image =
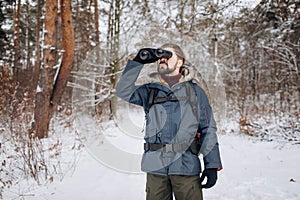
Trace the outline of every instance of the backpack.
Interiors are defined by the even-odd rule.
[[[150,108],[155,104],[158,104],[163,103],[169,101],[177,101],[186,99],[190,99],[189,100],[192,106],[192,111],[193,113],[196,117],[198,119],[197,99],[197,95],[195,87],[196,84],[191,81],[184,82],[185,84],[186,92],[187,96],[183,97],[170,96],[164,97],[157,97],[157,96],[159,89],[157,88],[151,88],[149,94],[149,99],[147,104],[145,108],[145,114],[149,113]],[[198,130],[192,142],[189,147],[189,149],[193,154],[198,155],[199,155],[202,143],[200,130]],[[151,145],[158,145],[160,144],[155,144],[145,143],[144,149],[147,151],[148,150],[149,150]],[[148,144],[148,148],[146,147]],[[158,147],[161,148],[163,147]]]

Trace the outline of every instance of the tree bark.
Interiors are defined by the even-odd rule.
[[[61,101],[64,92],[70,77],[70,74],[72,69],[74,58],[74,34],[72,24],[72,8],[71,6],[72,0],[61,0],[61,7],[62,29],[62,47],[64,51],[62,62],[58,76],[55,82],[51,100],[52,105],[51,114],[51,118]]]
[[[43,138],[48,136],[48,132],[51,115],[50,108],[51,104],[50,103],[51,96],[52,96],[54,75],[56,71],[55,67],[56,63],[55,56],[56,58],[56,51],[55,47],[56,41],[56,23],[58,19],[58,5],[57,0],[46,0],[45,27],[45,33],[44,48],[43,52],[44,56],[43,61],[43,65],[41,69],[40,77],[40,81],[38,87],[39,88],[36,95],[35,112],[34,119],[35,117],[35,124],[33,124],[35,130],[35,134],[34,136],[39,138]]]
[[[56,57],[57,55],[55,46],[57,41],[56,32],[56,23],[58,20],[58,5],[57,0],[46,0],[45,32],[44,53],[43,66],[41,70],[39,87],[36,98],[35,119],[35,136],[39,138],[43,138],[48,136],[49,124],[61,100],[69,79],[72,68],[74,57],[74,37],[72,23],[71,0],[61,0],[61,5],[62,37],[62,48],[64,51],[61,66],[57,66]],[[57,69],[58,71],[56,80],[54,80],[56,71]]]

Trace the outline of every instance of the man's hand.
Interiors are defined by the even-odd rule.
[[[142,48],[144,49],[140,49],[136,56],[133,60],[142,64],[152,63],[157,61],[158,60],[160,59],[156,56],[155,51],[157,49],[149,48]]]
[[[202,173],[201,177],[200,178],[200,182],[202,183],[206,176],[207,180],[206,184],[202,185],[202,188],[209,188],[213,187],[216,183],[217,179],[217,169],[213,168],[209,169],[205,169]]]

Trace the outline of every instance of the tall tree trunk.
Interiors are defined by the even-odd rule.
[[[30,40],[29,36],[30,28],[30,13],[29,8],[30,4],[28,0],[26,0],[26,33],[25,38],[26,36],[25,41],[26,41],[25,43],[26,55],[25,60],[26,58],[25,63],[26,63],[25,68],[28,69],[30,68]]]
[[[43,66],[41,70],[39,86],[39,90],[37,92],[35,114],[35,136],[39,138],[48,137],[49,123],[61,100],[71,73],[74,57],[74,37],[72,23],[71,0],[62,0],[60,1],[62,28],[62,47],[64,51],[61,66],[57,66],[56,51],[55,47],[57,43],[56,30],[56,23],[58,20],[58,5],[57,0],[46,0],[45,32],[44,53]],[[54,81],[56,70],[59,70],[56,80]]]
[[[108,49],[111,48],[111,41],[113,33],[113,14],[114,0],[111,1],[113,2],[110,2],[110,7],[108,17],[108,24],[107,39],[107,45]]]
[[[40,37],[41,19],[41,8],[42,6],[41,1],[43,0],[37,0],[37,13],[36,18],[37,22],[36,29],[36,49],[35,47],[36,55],[36,60],[34,73],[35,75],[33,77],[33,85],[36,86],[37,86],[39,78],[40,70],[40,66],[41,62],[40,61],[41,57],[40,46]]]
[[[51,100],[52,103],[51,118],[54,113],[55,112],[57,107],[60,103],[64,92],[70,77],[70,75],[72,68],[74,60],[74,34],[72,24],[72,8],[71,6],[72,0],[61,0],[61,7],[62,29],[62,39],[63,43],[62,44],[64,52],[61,67],[56,80],[55,83]]]
[[[80,40],[80,38],[82,34],[80,32],[80,25],[79,21],[80,9],[80,5],[79,0],[76,0],[75,9],[75,19],[74,26],[74,42],[78,44],[78,43],[82,42]],[[75,66],[72,67],[76,69],[75,70],[76,72],[79,68],[81,57],[81,51],[77,49],[74,56],[74,62]],[[81,42],[78,42],[79,41]]]
[[[55,47],[56,41],[56,22],[58,19],[58,5],[57,0],[46,0],[45,27],[45,33],[44,48],[43,52],[44,56],[43,61],[43,65],[41,69],[40,78],[37,94],[36,93],[35,114],[34,116],[35,120],[35,136],[39,138],[43,138],[48,136],[48,131],[51,114],[50,109],[51,104],[50,103],[51,96],[52,96],[54,75],[56,71],[56,51]]]
[[[116,74],[119,70],[119,64],[120,66],[119,59],[119,51],[120,43],[119,45],[120,31],[121,9],[121,6],[122,0],[115,0],[114,18],[113,23],[114,28],[113,33],[113,38],[112,51],[113,49],[112,55],[111,70],[111,89],[113,89],[116,87],[116,83],[117,79],[116,78]],[[112,95],[112,97],[110,100],[110,115],[111,119],[116,113],[115,114],[116,108],[113,107],[117,104],[116,103],[117,99],[115,95]]]
[[[119,60],[118,56],[119,57],[118,53],[119,49],[120,26],[121,6],[122,0],[114,0],[110,2],[109,14],[108,18],[107,41],[107,48],[110,51],[106,53],[109,55],[109,61],[110,65],[106,68],[104,73],[105,77],[103,81],[105,83],[109,83],[104,86],[100,86],[100,88],[103,87],[109,87],[104,89],[102,88],[104,92],[100,95],[108,96],[100,105],[100,109],[101,109],[100,113],[102,114],[109,115],[110,119],[112,117],[114,108],[113,110],[112,106],[115,104],[111,101],[115,101],[116,99],[111,98],[111,92],[114,87],[115,87],[116,83],[116,79],[115,74],[118,70]],[[110,109],[105,111],[107,112],[102,112],[105,110],[102,108],[108,108]]]
[[[93,0],[91,0],[88,2],[87,17],[87,27],[85,35],[86,35],[87,47],[87,52],[90,52],[91,48],[91,36],[90,38],[92,31],[92,18],[91,20],[92,16],[91,5]]]
[[[98,0],[94,0],[95,14],[95,23],[96,35],[95,40],[96,38],[96,44],[97,46],[100,42],[100,38],[99,25],[99,19],[98,14],[99,16],[98,11]]]
[[[115,74],[118,72],[119,68],[119,49],[120,43],[119,45],[120,31],[120,26],[121,8],[121,0],[116,0],[115,2],[114,21],[113,46],[112,51],[113,49],[113,61],[112,70],[111,83],[113,88],[115,88],[116,84],[116,79]]]
[[[18,80],[18,69],[20,61],[19,49],[20,47],[19,43],[20,41],[20,25],[21,21],[20,20],[21,0],[18,0],[16,3],[16,9],[14,17],[14,74],[17,78]]]

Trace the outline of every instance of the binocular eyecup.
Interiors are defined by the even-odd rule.
[[[150,54],[154,53],[154,57],[155,56],[160,59],[163,58],[164,58],[168,59],[172,57],[172,52],[170,51],[159,48],[157,49],[151,49],[152,52],[151,52],[148,50],[141,50],[139,55],[142,60],[146,60],[150,58],[151,58],[152,55]]]

